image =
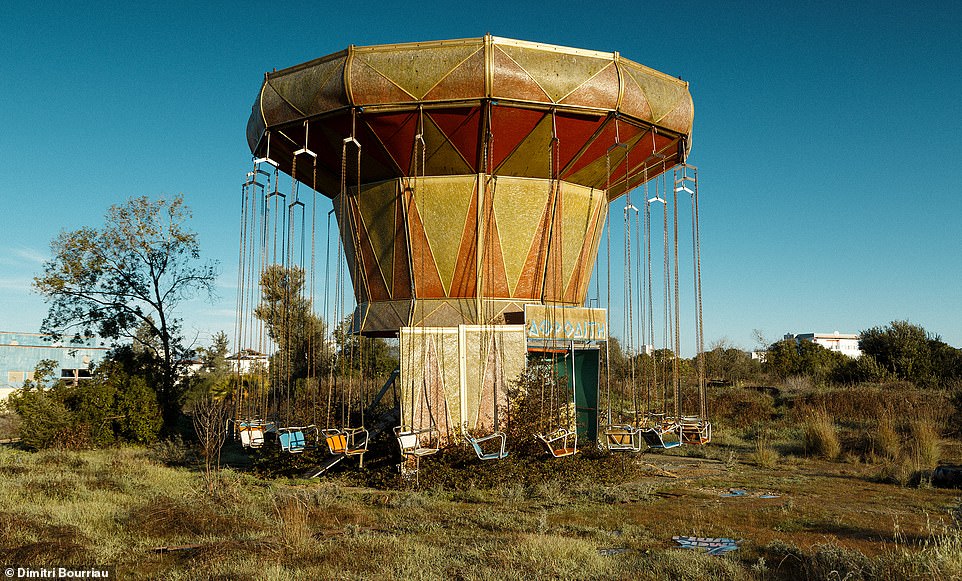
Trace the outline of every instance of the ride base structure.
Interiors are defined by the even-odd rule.
[[[243,188],[237,343],[291,356],[293,345],[263,323],[264,273],[277,265],[293,274],[287,288],[316,312],[322,292],[316,287],[318,255],[326,253],[322,314],[340,324],[341,347],[324,344],[340,362],[348,357],[344,337],[397,338],[400,367],[378,394],[396,393],[394,436],[409,465],[450,445],[469,445],[482,461],[502,459],[511,451],[505,433],[512,390],[523,381],[544,381],[540,394],[550,402],[536,434],[551,457],[571,456],[588,441],[620,452],[710,441],[702,371],[699,377],[698,414],[683,415],[678,361],[680,324],[679,206],[690,199],[696,345],[702,354],[700,260],[697,227],[697,172],[687,163],[694,111],[687,83],[618,55],[489,36],[472,39],[356,47],[265,75],[246,130],[255,163]],[[291,452],[308,447],[304,435],[353,444],[330,448],[331,455],[363,454],[373,436],[363,429],[364,414],[351,413],[351,399],[363,391],[363,378],[314,377],[281,355],[264,384],[238,379],[234,422],[244,445],[261,445],[272,424]],[[611,303],[611,205],[625,196],[625,344],[631,356],[660,337],[669,356],[647,371],[641,363],[614,378],[608,364],[609,310]],[[341,417],[325,418],[325,426],[281,427],[295,415],[298,380],[328,385],[329,401],[341,401]],[[327,200],[339,234],[333,275],[330,269],[332,246],[319,253],[315,234]],[[604,298],[595,262],[603,245],[608,255]],[[653,268],[652,239],[661,258],[665,268]],[[290,191],[278,187],[282,174],[290,177]],[[642,188],[643,200],[632,199],[632,191]]]

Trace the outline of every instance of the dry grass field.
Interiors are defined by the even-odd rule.
[[[705,447],[688,446],[670,452],[616,455],[588,450],[571,459],[537,460],[520,457],[482,464],[461,449],[424,460],[419,483],[401,482],[387,460],[358,471],[356,464],[312,481],[269,474],[265,462],[250,464],[235,450],[224,457],[236,467],[220,470],[211,489],[196,465],[178,466],[176,446],[79,451],[50,450],[32,453],[0,445],[0,561],[9,565],[113,565],[123,579],[875,579],[962,579],[962,490],[932,488],[927,479],[933,461],[962,459],[960,440],[947,437],[939,417],[922,424],[897,406],[913,401],[911,393],[892,398],[890,420],[848,410],[852,394],[795,394],[790,405],[762,394],[734,392],[715,397],[718,416],[715,442]],[[717,557],[675,547],[673,535],[737,538],[739,549]],[[724,497],[732,489],[745,489],[745,496]]]

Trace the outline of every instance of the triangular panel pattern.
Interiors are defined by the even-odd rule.
[[[618,86],[619,80],[616,65],[610,61],[605,67],[561,100],[562,104],[607,108],[614,109],[617,104]]]
[[[497,222],[491,199],[496,195],[497,184],[496,180],[490,180],[485,198],[482,221],[484,232],[482,264],[481,281],[481,295],[487,297],[511,297],[507,281],[502,248],[500,241],[500,229]]]
[[[359,198],[359,207],[361,216],[365,226],[365,231],[371,243],[376,263],[386,284],[386,289],[393,289],[395,240],[394,226],[396,221],[395,213],[397,206],[397,181],[389,181],[364,189]]]
[[[477,297],[478,233],[478,204],[477,187],[471,195],[471,204],[467,212],[452,284],[449,293],[453,297]]]
[[[643,91],[651,108],[654,122],[661,122],[664,117],[678,106],[683,99],[689,100],[688,91],[684,85],[639,70],[634,67],[626,66],[625,69]]]
[[[491,91],[493,97],[509,97],[515,99],[523,99],[538,102],[551,102],[550,98],[541,86],[517,63],[503,51],[503,47],[495,46],[492,51],[493,67],[493,75]]]
[[[471,163],[463,158],[460,152],[437,126],[430,116],[424,116],[423,132],[426,154],[425,168],[426,175],[462,175],[474,173]],[[414,173],[413,166],[410,173]]]
[[[394,255],[393,278],[392,299],[412,298],[410,263],[410,251],[405,230],[404,204],[407,197],[398,194],[395,216]],[[403,187],[404,181],[399,181],[399,187]]]
[[[484,49],[479,49],[470,56],[442,79],[429,91],[423,96],[426,101],[463,99],[484,97]]]
[[[466,60],[479,49],[476,45],[447,45],[435,47],[421,47],[416,50],[403,50],[356,53],[356,57],[417,99],[421,99],[445,77],[455,70]]]
[[[622,112],[640,119],[644,121],[653,121],[653,116],[652,109],[645,94],[640,86],[630,74],[626,73],[623,76],[624,87],[622,101],[620,108]]]
[[[437,127],[457,150],[461,156],[469,165],[470,169],[469,173],[477,173],[480,132],[481,108],[460,108],[436,110],[425,114]]]
[[[526,47],[505,45],[498,47],[527,72],[532,79],[540,86],[553,102],[559,102],[612,62],[607,58],[594,58],[583,55],[574,55]]]
[[[510,107],[492,107],[492,133],[494,142],[492,148],[491,161],[492,167],[498,167],[529,135],[547,116],[544,112]]]
[[[411,260],[413,270],[412,275],[417,297],[441,297],[445,296],[439,273],[426,236],[424,227],[415,201],[418,197],[411,188],[405,191],[404,199],[409,223]],[[420,180],[421,184],[418,188],[423,187],[424,181]]]
[[[417,112],[412,112],[366,115],[362,117],[372,133],[378,140],[391,157],[398,172],[402,173],[410,171],[412,157],[417,129]]]
[[[499,229],[502,252],[510,296],[514,296],[532,245],[547,207],[551,182],[546,180],[527,180],[498,178],[492,202]]]
[[[474,180],[455,177],[450,178],[432,178],[421,181],[415,196],[415,203],[424,226],[426,236],[443,285],[445,296],[449,295],[456,265],[464,226],[474,189]]]
[[[602,209],[606,201],[604,190],[593,190],[579,193],[583,199],[587,193],[585,213],[590,214],[582,218],[575,210],[573,218],[579,230],[583,229],[582,241],[579,248],[571,248],[577,255],[572,266],[571,273],[566,280],[566,290],[565,295],[569,301],[574,300],[581,302],[588,285],[592,267],[597,255],[596,245],[602,230],[599,226],[599,218],[603,213]]]
[[[543,177],[552,175],[550,170],[552,150],[551,146],[552,136],[552,121],[550,115],[545,115],[542,119],[515,148],[511,153],[495,170],[496,174],[523,177]]]
[[[383,103],[400,103],[414,101],[414,97],[405,91],[387,77],[361,59],[356,58],[351,68],[351,89],[354,105],[365,105]]]
[[[549,253],[550,222],[555,197],[550,188],[530,246],[528,250],[527,257],[512,296],[524,299],[541,299],[542,290]]]
[[[337,101],[332,100],[330,95],[325,96],[325,90],[330,90],[332,85],[337,86],[331,82],[343,77],[343,71],[344,59],[334,59],[329,61],[272,78],[269,82],[283,98],[301,112],[314,112],[319,100],[328,109],[340,105]]]

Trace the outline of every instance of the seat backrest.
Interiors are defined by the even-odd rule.
[[[292,435],[291,443],[292,447],[295,447],[303,449],[306,445],[306,441],[303,431],[294,431]]]
[[[342,433],[326,437],[326,441],[331,452],[335,454],[342,454],[346,452],[347,448],[347,437]]]
[[[398,441],[401,448],[402,452],[412,451],[417,448],[419,444],[418,435],[415,433],[398,433]]]
[[[260,427],[255,428],[250,428],[250,447],[261,447],[264,442],[264,430]]]

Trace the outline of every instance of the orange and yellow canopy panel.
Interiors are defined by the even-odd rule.
[[[687,83],[614,54],[487,36],[473,39],[356,47],[266,75],[248,123],[247,137],[253,155],[270,157],[285,172],[333,200],[358,303],[354,329],[368,335],[394,335],[400,327],[519,322],[525,303],[583,306],[610,200],[683,162],[690,146],[693,106]],[[317,157],[296,153],[306,148]]]

